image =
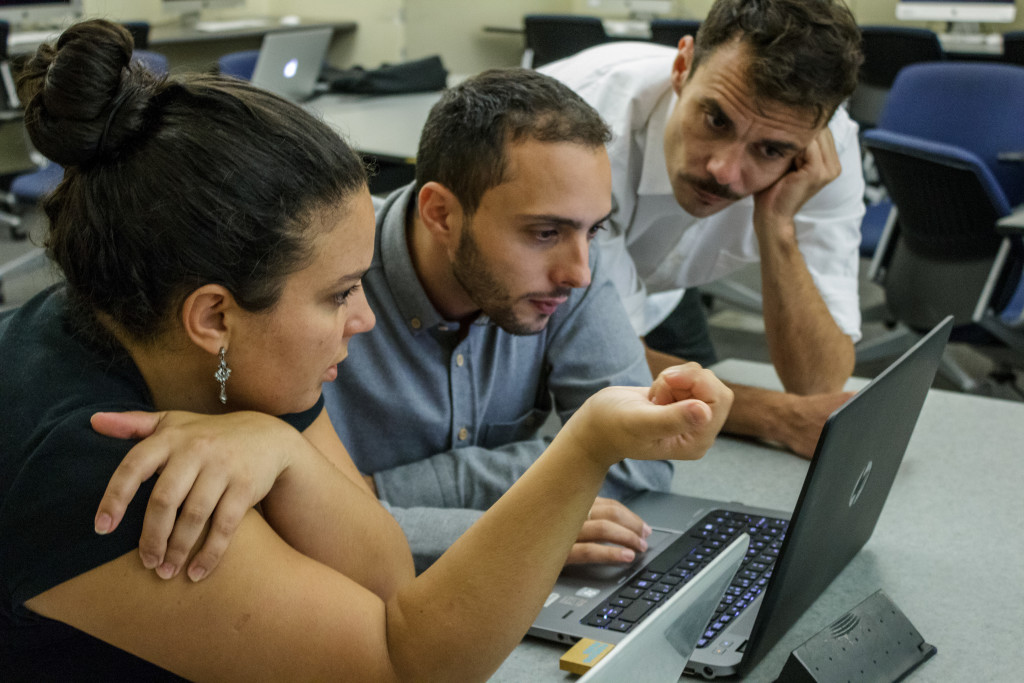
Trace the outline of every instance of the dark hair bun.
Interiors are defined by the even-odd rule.
[[[159,80],[139,64],[132,64],[133,41],[130,32],[121,25],[102,20],[92,20],[73,25],[59,37],[56,46],[42,45],[18,76],[19,96],[25,104],[25,125],[33,144],[43,155],[64,166],[79,166],[114,158],[122,148],[139,134],[145,123],[145,114]]]

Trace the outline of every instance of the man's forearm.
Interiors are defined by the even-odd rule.
[[[761,250],[762,297],[766,339],[772,361],[786,391],[803,395],[839,391],[852,374],[855,358],[852,340],[839,328],[817,288],[794,240],[762,240]]]

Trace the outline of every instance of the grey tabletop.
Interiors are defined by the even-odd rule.
[[[316,113],[348,140],[353,147],[363,153],[394,160],[413,163],[418,148],[420,133],[431,108],[441,96],[441,91],[392,95],[366,95],[324,94],[306,104],[307,109]]]
[[[881,588],[939,653],[912,674],[911,681],[1019,681],[1024,671],[1024,653],[1019,643],[1024,635],[1024,542],[1020,537],[1024,517],[1024,458],[1024,404],[932,389],[926,401],[897,478],[872,537],[856,557],[745,680],[770,682],[777,677],[792,650]],[[672,489],[678,492],[788,510],[794,508],[808,466],[806,461],[765,443],[722,436],[702,460],[678,465]],[[558,670],[558,660],[566,647],[527,637],[493,676],[492,681],[571,681],[577,677]],[[714,367],[722,378],[753,385],[779,387],[773,368],[768,364],[730,360]],[[864,380],[853,379],[848,386],[856,389]]]
[[[354,32],[358,25],[352,21],[328,21],[316,19],[291,17],[286,21],[279,17],[261,16],[228,20],[199,22],[195,25],[188,25],[176,22],[155,25],[150,29],[149,44],[158,50],[163,46],[177,43],[206,42],[244,38],[260,38],[267,33],[300,29],[332,27],[337,35]]]

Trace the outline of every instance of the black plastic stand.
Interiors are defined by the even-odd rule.
[[[823,683],[833,681],[899,681],[936,653],[937,649],[926,642],[906,617],[882,590],[878,590],[846,614],[793,650],[776,683]]]

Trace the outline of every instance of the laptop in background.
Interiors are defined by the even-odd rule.
[[[607,654],[580,679],[580,683],[594,683],[635,680],[647,683],[676,683],[703,632],[706,624],[738,569],[748,549],[749,537],[742,533],[706,567],[679,590],[672,594],[658,610],[632,630]]]
[[[254,85],[297,102],[302,102],[312,98],[333,34],[333,29],[329,27],[270,32],[264,36],[251,80]]]
[[[564,570],[529,634],[560,642],[572,642],[584,637],[603,642],[619,642],[660,608],[650,591],[662,591],[669,597],[734,537],[745,532],[751,536],[749,551],[687,664],[686,672],[712,677],[739,674],[751,669],[818,597],[870,537],[892,485],[953,326],[949,316],[829,417],[822,431],[793,513],[660,492],[643,492],[625,503],[657,530],[648,538],[649,550],[628,566],[572,566]]]

